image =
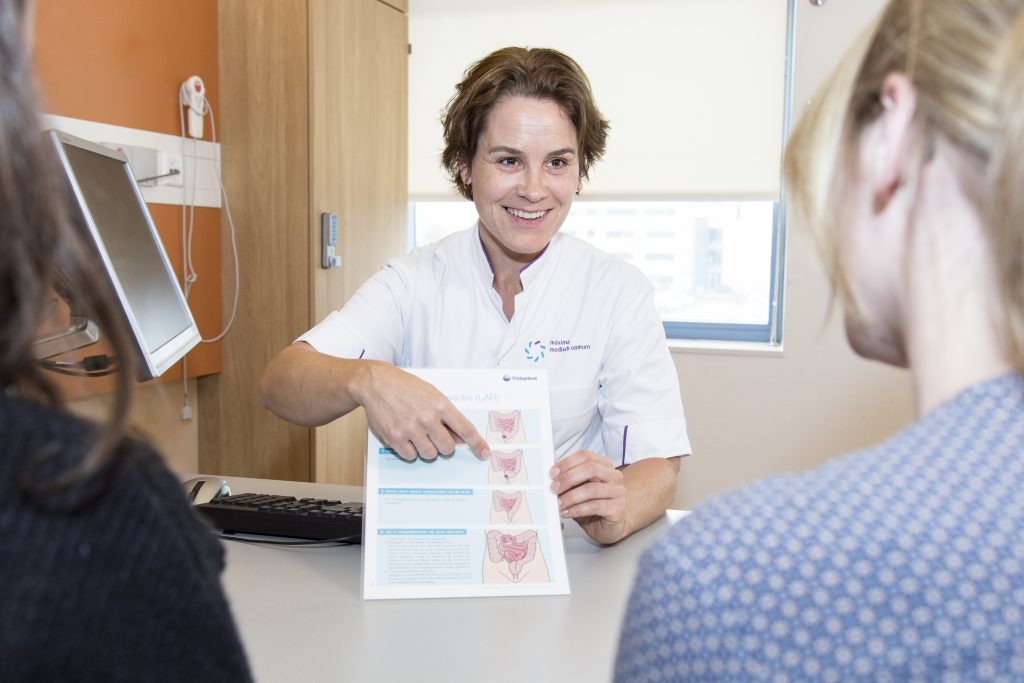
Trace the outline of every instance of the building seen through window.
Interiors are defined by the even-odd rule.
[[[649,278],[656,291],[656,303],[671,337],[679,335],[680,324],[769,325],[775,204],[770,201],[692,201],[678,202],[626,201],[614,202],[577,200],[561,231],[581,238],[613,256],[634,264]],[[473,224],[477,216],[471,202],[415,202],[413,213],[413,240],[416,245],[427,244]]]

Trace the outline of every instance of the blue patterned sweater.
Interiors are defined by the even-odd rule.
[[[623,626],[616,666],[616,681],[1024,681],[1024,379],[1013,373],[969,388],[880,445],[836,459],[805,473],[767,479],[703,504],[656,541],[643,555]]]

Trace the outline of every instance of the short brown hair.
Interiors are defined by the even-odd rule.
[[[588,78],[576,62],[561,52],[546,48],[505,47],[492,53],[468,67],[445,109],[442,119],[445,146],[441,157],[442,165],[463,197],[472,200],[472,188],[463,181],[459,171],[470,164],[475,154],[479,138],[496,103],[505,96],[518,96],[551,100],[560,106],[574,126],[578,139],[581,180],[587,178],[590,166],[604,155],[609,122],[601,116],[594,100]]]

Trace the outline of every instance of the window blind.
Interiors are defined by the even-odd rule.
[[[583,195],[594,198],[641,198],[778,200],[783,120],[787,15],[787,0],[469,0],[410,0],[409,137],[410,201],[456,197],[440,168],[441,112],[466,67],[489,52],[508,45],[555,48],[573,57],[589,76],[599,108],[611,123],[606,156],[594,166]]]

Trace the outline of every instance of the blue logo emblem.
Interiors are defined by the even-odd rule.
[[[528,343],[524,349],[525,356],[527,360],[530,360],[536,363],[545,356],[546,347],[540,340],[528,342]]]
[[[506,382],[509,382],[511,378],[511,376],[507,374],[505,374],[502,379]]]

